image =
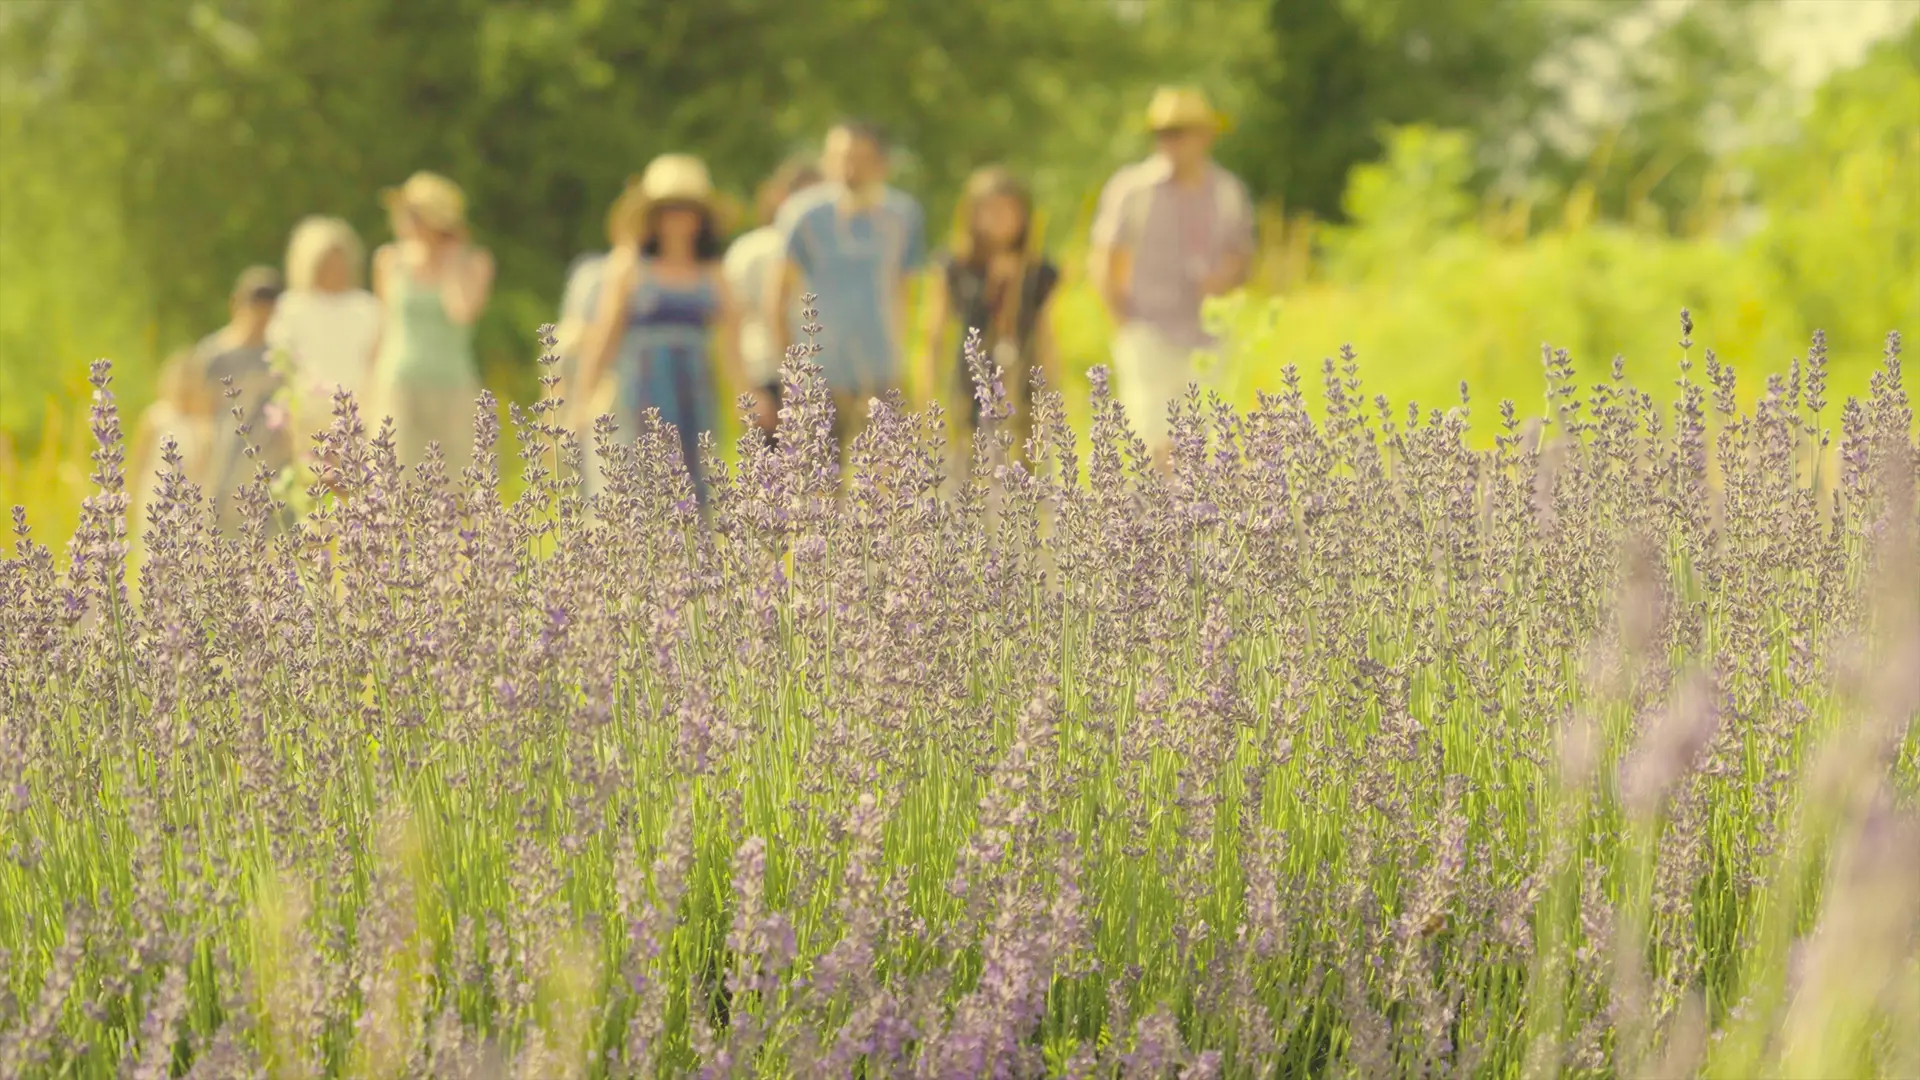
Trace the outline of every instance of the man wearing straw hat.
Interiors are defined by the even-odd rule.
[[[1130,423],[1164,466],[1169,445],[1168,409],[1197,377],[1193,355],[1218,348],[1200,320],[1203,300],[1237,289],[1246,280],[1254,247],[1253,213],[1245,185],[1211,159],[1211,148],[1223,122],[1202,91],[1165,86],[1152,97],[1145,120],[1157,143],[1153,157],[1120,169],[1103,189],[1093,229],[1090,276],[1116,324],[1113,351],[1117,397]]]

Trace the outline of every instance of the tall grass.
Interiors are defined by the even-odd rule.
[[[842,497],[817,370],[801,357],[789,373],[794,435],[777,452],[742,443],[701,528],[665,432],[605,447],[605,493],[583,503],[570,480],[577,452],[550,399],[514,414],[525,490],[502,497],[496,412],[478,410],[476,465],[461,477],[396,469],[390,440],[343,408],[327,438],[341,481],[291,533],[272,534],[266,487],[251,487],[239,536],[210,534],[201,493],[170,482],[149,521],[147,587],[128,598],[117,417],[104,364],[95,369],[95,493],[64,571],[16,511],[16,556],[0,564],[0,756],[19,765],[0,816],[1,1074],[723,1076],[1910,1075],[1920,1060],[1920,739],[1920,562],[1913,421],[1893,343],[1865,398],[1841,404],[1838,482],[1818,490],[1803,469],[1833,425],[1823,342],[1743,411],[1733,370],[1693,351],[1686,328],[1678,401],[1665,408],[1618,372],[1581,393],[1566,355],[1551,356],[1539,430],[1513,402],[1424,414],[1368,405],[1353,357],[1325,365],[1317,408],[1293,368],[1255,410],[1182,409],[1171,475],[1155,473],[1094,370],[1091,451],[1083,462],[1058,394],[1044,395],[1029,473],[990,424],[959,487],[942,485],[941,418],[880,405]]]

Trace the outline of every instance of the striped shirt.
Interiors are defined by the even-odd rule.
[[[1174,185],[1170,163],[1159,155],[1117,171],[1102,192],[1091,237],[1095,250],[1122,248],[1131,254],[1131,270],[1124,293],[1128,321],[1151,325],[1178,347],[1211,348],[1215,343],[1202,327],[1203,281],[1218,270],[1229,256],[1250,256],[1254,248],[1254,224],[1250,198],[1242,182],[1217,164],[1209,164],[1208,182],[1189,189]]]

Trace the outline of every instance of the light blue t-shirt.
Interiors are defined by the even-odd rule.
[[[923,213],[912,197],[888,187],[877,205],[857,214],[846,213],[837,205],[845,190],[838,185],[822,184],[792,199],[783,207],[775,224],[785,238],[785,251],[805,276],[804,290],[816,294],[821,352],[817,358],[830,389],[843,392],[874,392],[898,386],[904,344],[898,340],[895,319],[905,276],[921,269],[927,256]],[[806,341],[796,322],[790,329],[790,340],[797,344]]]

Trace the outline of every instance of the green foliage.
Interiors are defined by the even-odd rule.
[[[1882,44],[1860,67],[1837,76],[1817,94],[1798,139],[1754,154],[1756,181],[1765,194],[1766,222],[1754,246],[1807,319],[1844,336],[1865,335],[1869,325],[1898,326],[1910,334],[1920,331],[1920,21],[1900,39]]]
[[[1596,195],[1606,209],[1621,216],[1655,214],[1664,222],[1676,224],[1708,185],[1719,182],[1728,155],[1763,112],[1762,103],[1781,107],[1779,76],[1761,61],[1757,45],[1779,7],[1750,0],[1718,0],[1687,5],[1669,19],[1656,22],[1647,40],[1617,47],[1615,54],[1622,70],[1610,97],[1615,114],[1599,142],[1597,175],[1578,151],[1558,155],[1561,175],[1586,172],[1598,189]],[[1651,19],[1662,20],[1667,9],[1652,7]]]
[[[115,134],[107,128],[39,124],[13,110],[0,109],[0,439],[17,436],[29,448],[41,442],[45,417],[85,398],[86,358],[105,355],[125,357],[130,374],[128,391],[142,398],[155,356],[146,280],[131,263],[123,216],[115,202],[85,196],[111,182],[116,169]],[[64,175],[51,174],[46,160],[64,156],[78,164]],[[11,88],[0,82],[0,100],[6,100]]]
[[[1558,7],[1521,0],[1269,0],[1270,54],[1250,72],[1260,89],[1258,109],[1222,151],[1260,193],[1278,199],[1290,210],[1307,210],[1323,218],[1339,218],[1349,170],[1381,153],[1383,127],[1419,123],[1486,131],[1503,131],[1523,122],[1547,99],[1531,77],[1534,66],[1555,42],[1581,24]]]
[[[1673,354],[1673,337],[1662,320],[1687,305],[1713,334],[1706,343],[1741,372],[1771,368],[1803,350],[1815,330],[1825,331],[1833,344],[1832,397],[1864,394],[1887,329],[1920,334],[1920,66],[1913,63],[1920,31],[1877,49],[1862,67],[1835,79],[1820,95],[1793,138],[1755,157],[1756,222],[1743,237],[1719,231],[1676,237],[1653,222],[1630,226],[1570,216],[1526,232],[1524,204],[1477,215],[1468,187],[1470,140],[1465,134],[1410,127],[1391,133],[1385,161],[1356,168],[1346,198],[1353,225],[1328,231],[1321,275],[1289,296],[1243,299],[1221,313],[1242,337],[1227,388],[1238,404],[1250,404],[1255,390],[1272,388],[1286,363],[1311,368],[1349,342],[1364,356],[1400,358],[1398,367],[1374,374],[1371,388],[1428,406],[1452,404],[1463,378],[1492,400],[1538,401],[1546,389],[1542,367],[1522,360],[1545,344],[1570,349],[1584,378],[1601,378],[1615,354],[1625,356],[1629,371],[1659,370]],[[1741,388],[1748,401],[1760,388],[1750,376]]]

